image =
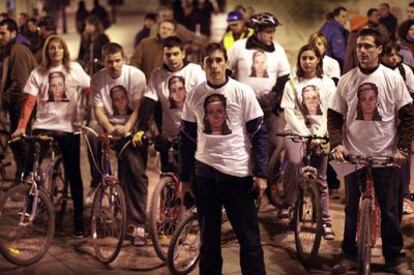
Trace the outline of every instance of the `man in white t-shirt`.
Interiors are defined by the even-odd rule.
[[[265,269],[255,206],[251,190],[255,187],[262,193],[266,187],[268,148],[268,140],[266,130],[263,124],[263,114],[254,92],[249,86],[225,76],[228,65],[226,51],[219,43],[209,43],[202,51],[203,68],[206,73],[207,82],[203,82],[188,93],[182,114],[179,159],[179,170],[184,190],[188,187],[192,166],[194,170],[195,179],[192,190],[195,195],[201,233],[200,264],[200,274],[222,274],[222,262],[220,244],[222,206],[225,208],[241,247],[240,254],[242,274],[266,274]]]
[[[414,111],[412,105],[412,100],[401,76],[396,72],[384,66],[379,63],[379,56],[382,50],[379,33],[371,29],[364,29],[358,34],[357,43],[357,57],[360,65],[350,71],[342,77],[338,84],[337,91],[334,95],[328,113],[328,127],[329,135],[333,148],[333,156],[336,160],[343,161],[346,154],[371,156],[393,156],[396,166],[386,167],[376,167],[372,170],[375,189],[381,211],[381,226],[382,250],[386,265],[390,272],[401,274],[412,274],[412,270],[404,260],[404,256],[401,252],[403,245],[403,241],[398,214],[398,199],[399,179],[401,170],[398,166],[402,165],[406,160],[414,131]],[[360,194],[360,189],[357,183],[365,180],[367,172],[365,168],[345,176],[345,219],[344,238],[342,244],[342,249],[345,257],[341,263],[334,267],[334,272],[343,273],[357,266],[355,262],[357,256],[356,237],[358,210],[358,205]]]
[[[182,110],[187,93],[189,91],[200,83],[205,81],[205,74],[200,65],[192,63],[186,63],[184,45],[178,37],[173,36],[165,39],[163,49],[163,56],[164,62],[163,66],[155,69],[151,75],[148,84],[148,88],[145,93],[141,110],[140,108],[138,131],[148,131],[148,123],[157,103],[160,102],[162,111],[162,125],[157,125],[161,133],[156,139],[155,144],[155,148],[160,152],[162,171],[172,171],[174,167],[169,167],[168,158],[168,152],[171,140],[178,136]]]
[[[252,87],[264,112],[264,121],[269,133],[271,150],[272,151],[276,144],[276,139],[275,135],[277,131],[279,121],[275,117],[274,113],[280,111],[280,102],[285,84],[288,81],[290,73],[290,66],[284,49],[277,43],[273,41],[276,27],[280,25],[279,21],[274,15],[267,13],[261,13],[251,17],[251,23],[255,30],[255,34],[248,38],[239,40],[235,42],[233,47],[229,53],[229,59],[230,69],[233,71],[235,79]]]
[[[105,68],[98,72],[92,77],[91,84],[93,95],[92,103],[94,107],[96,118],[103,130],[110,134],[123,137],[132,132],[137,120],[139,108],[146,88],[146,81],[145,76],[142,71],[132,66],[124,64],[124,53],[122,48],[119,44],[110,42],[105,45],[102,50]],[[145,147],[134,147],[131,142],[123,151],[118,160],[119,179],[125,193],[127,209],[127,219],[131,229],[132,241],[133,245],[141,245],[145,244],[145,232],[143,227],[146,219],[146,207],[148,188],[148,180],[145,173],[147,152]]]

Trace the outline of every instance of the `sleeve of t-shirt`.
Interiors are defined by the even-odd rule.
[[[147,88],[146,81],[146,79],[144,73],[138,69],[134,68],[133,67],[133,71],[130,76],[132,78],[130,84],[131,82],[131,88],[130,86],[132,98],[132,105],[131,107],[135,109],[137,107],[136,105],[139,100],[143,98],[144,95]]]
[[[182,120],[195,123],[197,122],[195,113],[194,112],[193,100],[192,98],[195,92],[195,88],[193,88],[187,95],[184,104],[181,117]]]
[[[156,76],[155,71],[153,71],[150,76],[147,89],[146,90],[144,94],[144,96],[153,100],[157,102],[159,101],[159,98],[157,92],[155,88]]]
[[[103,107],[104,105],[103,99],[101,93],[101,87],[99,79],[99,74],[92,77],[91,83],[92,93],[92,106],[97,107]]]
[[[341,74],[340,67],[339,63],[334,59],[331,59],[330,66],[329,65],[330,77],[332,78],[336,78],[340,79]]]
[[[395,89],[393,89],[395,97],[395,105],[397,113],[403,106],[404,106],[412,102],[412,99],[409,93],[404,81],[402,77],[399,73],[396,72],[395,75],[396,75],[395,80]]]
[[[410,94],[413,94],[414,92],[414,74],[411,68],[408,66],[403,65],[403,67],[405,71],[405,83]]]
[[[287,57],[285,50],[280,46],[281,47],[277,47],[277,51],[279,51],[279,55],[278,53],[279,59],[279,63],[278,67],[277,76],[278,77],[286,75],[289,75],[291,71],[290,64]]]
[[[343,96],[344,90],[346,86],[346,80],[343,78],[341,78],[338,83],[336,90],[331,97],[330,102],[327,107],[332,110],[345,116],[347,111],[347,104],[345,99]]]
[[[30,74],[28,79],[27,80],[23,90],[24,93],[29,94],[35,96],[37,96],[39,92],[39,85],[38,81],[39,81],[38,77],[38,73],[37,70],[33,70]]]
[[[196,86],[206,81],[206,76],[204,70],[200,67],[202,66],[197,66],[195,70],[196,79],[197,83],[196,81]]]
[[[245,84],[242,92],[244,103],[244,109],[243,107],[244,113],[244,118],[246,122],[257,118],[260,117],[264,116],[264,114],[262,108],[261,108],[254,91],[253,90],[253,89],[246,85]]]
[[[74,62],[72,66],[73,66],[72,68],[76,74],[76,77],[77,85],[82,88],[85,88],[90,86],[90,77],[84,70],[79,63],[75,62]]]

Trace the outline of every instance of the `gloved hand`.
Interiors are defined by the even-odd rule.
[[[170,145],[170,141],[165,137],[161,135],[158,135],[154,140],[154,146],[155,150],[160,151],[164,151],[168,150],[168,149]]]
[[[138,146],[143,146],[143,144],[145,133],[145,132],[141,130],[139,131],[133,136],[132,141],[132,142],[135,147]]]

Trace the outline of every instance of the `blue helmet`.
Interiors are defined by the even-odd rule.
[[[243,14],[241,12],[237,11],[232,11],[227,14],[227,22],[231,22],[243,20]]]

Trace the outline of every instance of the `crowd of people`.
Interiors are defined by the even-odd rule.
[[[313,164],[317,170],[323,223],[323,237],[327,240],[335,239],[329,201],[338,198],[339,180],[328,162],[328,153],[337,161],[343,161],[346,154],[373,156],[393,156],[395,166],[373,168],[373,179],[381,213],[382,250],[387,270],[399,274],[414,274],[403,253],[404,244],[400,225],[403,214],[411,214],[410,170],[411,144],[414,133],[414,111],[412,103],[414,92],[414,2],[407,6],[407,18],[399,23],[387,3],[368,9],[366,15],[352,14],[347,30],[348,10],[344,7],[338,7],[328,14],[326,22],[312,34],[298,52],[294,68],[290,65],[284,49],[275,39],[275,30],[282,23],[272,13],[256,13],[253,6],[237,5],[226,17],[228,27],[220,42],[208,42],[211,35],[211,17],[217,8],[209,1],[172,1],[172,5],[160,5],[158,12],[145,14],[143,26],[134,39],[134,51],[128,63],[122,45],[111,40],[104,32],[111,24],[110,16],[96,0],[93,11],[87,11],[84,1],[80,1],[76,17],[76,29],[81,36],[78,60],[72,60],[66,41],[56,33],[56,23],[53,17],[31,18],[24,12],[15,20],[3,14],[0,23],[1,102],[10,119],[10,131],[12,138],[24,133],[47,134],[55,137],[61,153],[74,205],[74,238],[85,238],[84,203],[89,204],[102,177],[91,160],[100,158],[100,142],[90,134],[91,183],[89,192],[85,197],[80,166],[80,137],[74,123],[79,121],[79,97],[89,97],[93,115],[88,125],[98,132],[124,137],[130,133],[134,134],[133,142],[126,146],[118,160],[119,178],[126,195],[128,232],[132,244],[138,246],[146,244],[145,231],[148,179],[145,173],[148,153],[143,138],[146,132],[156,130],[154,148],[161,153],[161,172],[178,171],[183,195],[188,192],[195,198],[201,231],[200,274],[221,274],[223,262],[220,245],[221,210],[224,206],[240,246],[240,261],[242,274],[266,274],[256,210],[251,191],[255,188],[262,196],[267,186],[268,160],[273,151],[284,146],[291,166],[300,168],[304,153],[303,144],[287,139],[281,143],[274,134],[284,131],[304,136],[330,137],[330,148],[314,140],[311,145],[319,149]],[[366,170],[345,175],[345,225],[342,245],[343,257],[333,269],[338,274],[356,268],[356,233],[360,190],[355,182],[366,178]],[[14,143],[12,149],[16,164],[16,184],[30,172],[32,162],[30,149],[25,143]],[[169,166],[168,155],[171,139],[179,137],[178,168]],[[280,218],[287,218],[293,207],[295,191],[278,214]],[[188,57],[188,49],[195,45],[201,49],[198,64]]]

